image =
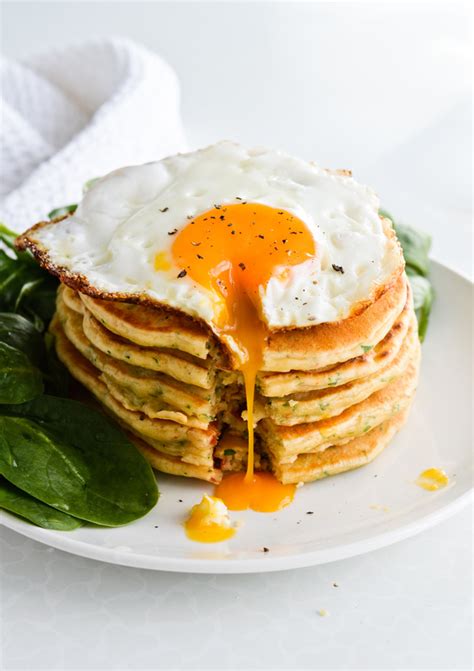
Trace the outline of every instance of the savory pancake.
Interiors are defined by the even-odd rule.
[[[384,338],[372,348],[366,348],[363,354],[342,363],[316,370],[302,371],[297,370],[284,373],[278,373],[260,372],[257,379],[257,388],[260,394],[267,397],[285,396],[297,393],[344,385],[356,379],[371,375],[384,366],[388,365],[398,353],[408,330],[409,324],[413,314],[411,292],[410,291],[404,308],[393,324],[390,330]]]
[[[299,454],[321,451],[333,445],[341,444],[361,435],[390,418],[406,407],[416,388],[418,377],[420,353],[418,344],[415,356],[401,376],[370,396],[365,400],[350,407],[339,415],[324,420],[290,426],[276,425],[271,419],[263,419],[259,424],[258,430],[276,463],[292,463]]]
[[[262,371],[285,372],[292,370],[308,370],[319,369],[357,357],[380,342],[389,332],[395,320],[405,306],[407,295],[407,279],[403,273],[384,294],[361,313],[339,322],[323,323],[313,327],[303,329],[275,331],[270,334],[263,353]]]
[[[322,452],[303,454],[290,464],[274,464],[274,473],[281,482],[285,484],[293,483],[310,482],[360,467],[370,462],[378,456],[390,442],[395,435],[405,423],[413,397],[411,397],[406,407],[402,410],[377,426],[372,430],[342,445],[330,447]]]
[[[116,335],[102,326],[86,308],[83,319],[83,329],[84,333],[91,343],[103,352],[117,359],[139,367],[164,373],[178,380],[204,388],[209,390],[213,385],[213,378],[208,361],[196,358],[188,354],[171,349],[144,347],[133,343],[129,340]]]
[[[192,424],[196,420],[203,429],[213,420],[215,412],[215,400],[213,390],[206,390],[190,385],[185,384],[167,376],[121,362],[105,354],[92,345],[83,332],[82,323],[82,316],[68,308],[59,295],[57,301],[57,316],[67,337],[83,356],[91,362],[103,375],[104,381],[111,380],[114,388],[121,387],[121,394],[129,397],[131,403],[137,404],[155,401],[155,414],[158,409],[156,405],[158,401],[162,404],[162,411],[177,410],[189,418],[185,423]]]
[[[364,458],[350,447],[343,453],[342,448],[372,434],[371,445],[379,425],[386,426],[408,406],[416,382],[419,345],[410,294],[404,277],[364,312],[339,325],[342,337],[340,344],[326,324],[313,327],[313,350],[317,332],[324,342],[323,355],[325,363],[337,356],[343,362],[317,370],[260,373],[254,415],[256,430],[255,462],[260,470],[270,469],[283,481],[290,482],[296,472],[294,464],[305,464],[304,480],[321,477],[328,461],[319,456],[329,450],[327,459],[332,455],[328,472],[344,471]],[[57,319],[53,324],[59,356],[71,371],[135,437],[153,456],[152,462],[167,472],[182,472],[214,481],[221,479],[221,470],[232,471],[246,466],[246,418],[241,373],[222,368],[222,360],[215,347],[208,349],[206,361],[177,350],[138,345],[108,329],[89,310],[90,297],[80,297],[64,286],[57,294]],[[171,371],[175,360],[191,366],[181,375],[205,385],[207,389],[150,369],[149,361],[157,353],[170,353],[166,364]],[[344,359],[351,348],[370,332],[369,311],[377,312],[384,328],[372,329],[373,346],[367,345],[364,352],[351,359]],[[229,432],[225,432],[222,446],[218,440],[222,425],[230,427],[234,448],[227,448]],[[265,396],[259,391],[263,387],[268,392],[280,388],[291,389],[285,396]],[[315,385],[312,390],[295,391],[296,376],[303,376],[303,386]],[[295,334],[300,343],[309,341],[307,331]],[[152,333],[152,308],[148,308],[147,325]],[[217,376],[210,386],[210,370],[216,370]],[[317,454],[319,461],[303,460]],[[381,447],[387,433],[380,432]],[[347,454],[360,455],[355,460]],[[126,355],[133,353],[128,363]]]
[[[84,314],[84,306],[82,302],[78,293],[66,285],[62,284],[58,287],[58,294],[67,306],[72,310],[80,314]]]
[[[161,451],[174,456],[182,456],[183,460],[198,465],[213,466],[213,448],[217,441],[217,427],[212,427],[205,431],[187,427],[171,421],[161,420],[151,420],[141,413],[127,410],[110,394],[108,388],[101,379],[100,372],[68,341],[58,321],[52,321],[51,330],[55,337],[58,356],[66,367],[105,407],[116,419],[139,437],[157,446]]]
[[[284,397],[268,398],[263,402],[265,416],[269,417],[277,424],[289,426],[309,422],[313,422],[338,415],[347,408],[364,400],[387,385],[405,372],[418,347],[418,340],[416,318],[412,315],[411,323],[406,337],[396,357],[386,365],[373,374],[353,381],[341,386],[294,394]]]
[[[80,294],[81,300],[92,315],[111,332],[144,347],[161,347],[178,350],[195,356],[201,359],[206,359],[213,344],[213,339],[211,333],[189,317],[179,312],[147,307],[136,304],[93,298],[85,294]]]

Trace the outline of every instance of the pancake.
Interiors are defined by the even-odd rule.
[[[213,484],[218,484],[222,478],[222,472],[217,469],[185,462],[178,457],[174,457],[170,455],[160,451],[133,434],[128,434],[129,438],[135,445],[155,470],[176,476],[195,478],[209,482]]]
[[[78,293],[69,287],[65,285],[61,284],[58,288],[58,293],[68,308],[80,314],[84,314],[84,306],[82,302]]]
[[[93,298],[85,294],[80,294],[81,300],[92,315],[111,332],[144,347],[161,347],[179,350],[195,356],[201,359],[206,359],[213,344],[213,339],[211,333],[191,318],[177,311],[152,308],[137,304]]]
[[[207,389],[213,387],[213,376],[209,367],[204,364],[209,360],[199,359],[183,353],[178,353],[174,350],[159,348],[143,347],[114,334],[107,330],[86,308],[83,320],[83,329],[84,333],[91,343],[100,350],[116,359],[127,362],[132,365],[164,373],[180,381]]]
[[[258,432],[271,453],[274,463],[280,464],[293,462],[301,454],[321,451],[333,445],[342,444],[369,431],[407,407],[416,387],[418,378],[420,353],[419,343],[415,356],[401,376],[361,402],[350,407],[339,415],[324,420],[290,426],[279,426],[269,419],[263,419],[258,426]]]
[[[257,379],[257,389],[261,395],[271,397],[286,396],[291,394],[345,385],[349,382],[373,374],[382,367],[388,365],[397,355],[408,330],[409,325],[413,315],[411,292],[408,290],[408,296],[404,308],[385,337],[381,341],[361,355],[337,365],[309,371],[292,371],[285,373],[278,373],[260,372]]]
[[[95,348],[85,336],[82,327],[82,316],[68,308],[62,300],[61,295],[57,297],[57,316],[67,337],[86,359],[103,373],[104,381],[111,380],[115,387],[122,387],[122,394],[129,396],[132,402],[136,404],[144,401],[159,400],[163,405],[163,410],[171,409],[178,410],[190,417],[194,417],[203,424],[202,428],[215,418],[215,403],[213,390],[204,390],[198,387],[184,384],[167,376],[133,366],[114,359]]]
[[[322,452],[300,455],[292,464],[275,464],[273,468],[276,477],[284,484],[310,482],[358,468],[374,460],[387,446],[395,435],[406,422],[413,396],[411,397],[405,409],[396,414],[367,433],[350,441],[344,445],[330,447]]]
[[[262,371],[285,372],[292,370],[308,370],[319,369],[355,358],[377,345],[389,332],[397,316],[401,313],[407,298],[407,281],[405,273],[402,273],[391,287],[377,300],[361,313],[340,322],[323,323],[310,328],[276,331],[271,333],[264,351]]]
[[[257,434],[256,465],[261,470],[269,469],[284,483],[309,481],[357,467],[371,460],[382,450],[403,421],[412,398],[417,379],[419,350],[411,307],[406,320],[406,306],[399,315],[385,339],[367,358],[374,367],[374,359],[388,359],[388,364],[369,376],[359,376],[351,382],[293,396],[289,399],[296,403],[290,411],[284,410],[285,398],[266,398],[274,403],[273,418],[266,416],[265,396],[256,408]],[[163,407],[152,398],[153,387],[159,374],[116,360],[92,345],[82,330],[83,315],[65,303],[79,307],[73,293],[61,291],[59,295],[57,316],[52,325],[59,357],[77,379],[92,392],[105,408],[127,431],[137,446],[154,467],[169,473],[219,482],[223,471],[243,470],[246,463],[246,424],[240,416],[243,405],[243,391],[235,372],[219,371],[218,384],[228,391],[225,399],[213,407],[204,430],[192,425],[194,418],[169,405]],[[317,403],[332,396],[335,405],[347,402],[351,405],[333,418],[303,423],[297,406]],[[372,391],[373,380],[383,383],[383,387],[358,403],[359,396],[353,395],[356,389]],[[218,443],[221,421],[230,427],[233,447],[229,447],[229,429]],[[284,426],[276,423],[287,417],[299,423]],[[396,353],[397,344],[406,322],[407,332]],[[221,420],[211,425],[210,419],[215,420],[219,408]],[[189,393],[190,385],[182,385],[182,393]],[[402,375],[392,382],[387,380],[395,374]],[[351,360],[344,365],[353,367],[357,363]],[[389,354],[383,356],[390,342]]]
[[[354,380],[342,386],[295,394],[285,397],[264,399],[264,413],[277,424],[289,426],[309,422],[317,421],[340,414],[347,408],[361,402],[372,394],[382,389],[389,383],[397,378],[407,369],[408,363],[415,353],[418,347],[418,339],[416,318],[412,315],[411,322],[407,335],[394,359],[371,375]]]
[[[378,299],[361,312],[341,322],[327,323],[303,329],[280,330],[271,332],[264,349],[262,371],[285,372],[292,370],[310,370],[322,368],[356,358],[380,342],[387,334],[406,303],[407,295],[407,278],[402,272]],[[165,310],[116,301],[109,301],[80,294],[81,299],[88,311],[109,331],[138,345],[172,349],[189,353],[205,360],[211,349],[216,350],[216,339],[198,323],[179,311]],[[221,367],[234,362],[232,355],[223,344],[225,356],[218,357]]]
[[[54,320],[50,329],[55,338],[58,357],[75,378],[83,384],[119,422],[136,435],[142,439],[150,439],[161,451],[176,456],[182,456],[183,461],[209,467],[213,467],[213,448],[217,441],[217,427],[212,427],[206,431],[186,427],[174,422],[163,420],[150,420],[142,413],[129,411],[114,398],[101,378],[100,373],[70,342],[66,337],[58,321]]]

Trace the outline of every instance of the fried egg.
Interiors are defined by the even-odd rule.
[[[335,173],[277,151],[245,148],[227,141],[191,153],[174,156],[155,163],[119,169],[96,181],[86,194],[73,216],[59,223],[39,227],[31,237],[47,253],[50,263],[80,276],[98,291],[124,298],[140,295],[154,302],[180,309],[218,329],[224,318],[223,298],[203,276],[215,273],[219,264],[230,264],[256,292],[261,321],[270,329],[302,327],[345,319],[361,304],[372,299],[400,268],[403,259],[397,241],[378,214],[379,200],[372,190],[355,182],[350,175]]]

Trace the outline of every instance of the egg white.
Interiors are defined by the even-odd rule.
[[[379,199],[371,189],[356,182],[350,176],[338,174],[280,152],[263,149],[248,150],[232,142],[222,142],[201,150],[171,157],[158,162],[119,169],[98,180],[85,195],[74,216],[59,223],[44,226],[34,231],[34,239],[47,253],[51,262],[83,276],[98,292],[145,295],[152,300],[184,311],[213,325],[215,302],[213,295],[188,277],[177,279],[178,268],[157,272],[154,268],[154,256],[159,251],[170,251],[174,239],[169,232],[186,226],[191,218],[220,204],[239,203],[241,199],[287,210],[304,221],[316,241],[316,254],[313,259],[292,268],[285,278],[274,276],[261,291],[262,317],[270,328],[301,327],[339,320],[349,316],[355,305],[367,300],[396,273],[403,263],[400,247],[393,236],[388,235],[378,214]],[[334,269],[333,265],[343,268],[343,273]]]

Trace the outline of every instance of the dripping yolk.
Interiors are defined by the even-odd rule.
[[[246,474],[227,478],[219,487],[224,502],[232,500],[234,505],[270,511],[280,508],[289,496],[289,490],[269,474],[254,474],[254,423],[253,412],[256,376],[262,365],[267,329],[261,317],[262,311],[260,293],[272,276],[287,277],[290,267],[301,264],[315,256],[315,246],[313,236],[302,221],[285,210],[273,208],[262,204],[241,202],[242,203],[217,206],[193,219],[177,234],[172,247],[172,254],[175,265],[180,269],[179,278],[186,274],[198,284],[211,292],[215,305],[215,329],[223,341],[233,344],[233,351],[238,350],[238,367],[244,377],[247,408],[248,440],[248,462]],[[236,503],[232,492],[239,492],[242,498],[240,503]],[[154,264],[160,266],[160,260],[156,258]],[[279,496],[275,493],[282,488]]]
[[[435,468],[430,468],[421,473],[416,481],[417,485],[428,491],[436,491],[446,486],[449,482],[449,478],[443,470]]]
[[[288,505],[294,498],[295,485],[282,485],[272,474],[265,472],[254,472],[250,480],[244,473],[235,473],[225,477],[216,488],[216,495],[222,499],[230,510],[236,511],[250,508],[258,512],[274,512]]]
[[[204,495],[201,502],[193,507],[185,524],[186,533],[190,540],[206,543],[220,542],[230,539],[235,533],[235,528],[231,526],[226,506],[219,498]]]

